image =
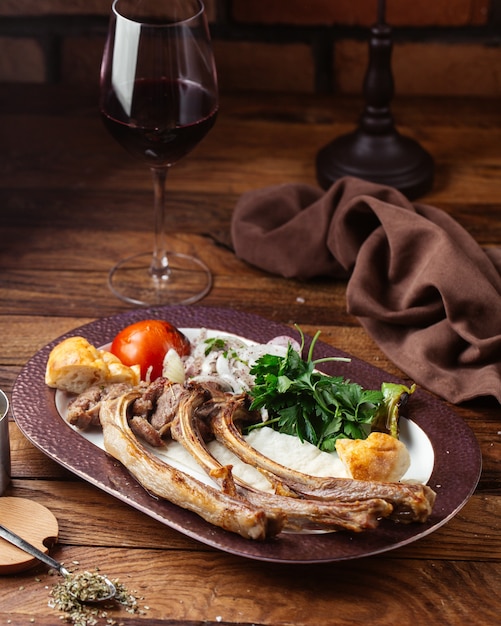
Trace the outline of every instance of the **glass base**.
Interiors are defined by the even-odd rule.
[[[212,286],[212,277],[209,268],[201,261],[194,257],[180,253],[168,252],[169,267],[167,271],[160,276],[152,274],[151,269],[152,253],[139,254],[122,260],[109,272],[108,283],[111,290],[118,298],[133,304],[143,306],[185,304],[191,304],[201,299],[208,294]]]

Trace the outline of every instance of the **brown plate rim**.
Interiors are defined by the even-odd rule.
[[[281,533],[278,537],[261,542],[250,541],[211,525],[195,514],[170,503],[153,498],[134,480],[123,466],[65,424],[56,409],[54,391],[46,386],[44,380],[47,358],[53,347],[67,336],[82,335],[97,346],[108,343],[121,328],[141,319],[166,319],[178,327],[193,328],[203,327],[237,334],[252,340],[264,342],[278,335],[291,334],[291,327],[253,314],[220,308],[200,306],[172,306],[138,309],[90,322],[56,338],[33,356],[22,369],[14,384],[12,395],[12,414],[21,431],[35,446],[56,462],[93,485],[170,527],[209,546],[245,558],[280,563],[312,563],[340,561],[379,554],[412,543],[434,531],[449,521],[465,505],[477,486],[481,471],[481,455],[478,443],[473,432],[460,416],[445,403],[426,391],[418,389],[412,397],[408,417],[424,430],[434,449],[435,461],[429,484],[438,494],[432,514],[426,523],[405,525],[383,520],[377,529],[355,535],[350,533],[308,534]],[[325,364],[322,368],[329,373],[338,373],[369,388],[378,388],[383,381],[402,382],[382,370],[351,356],[350,363]],[[315,350],[315,357],[350,355],[319,341]]]

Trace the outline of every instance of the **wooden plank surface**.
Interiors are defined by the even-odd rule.
[[[98,565],[144,595],[148,609],[146,616],[119,615],[123,624],[241,624],[313,626],[320,624],[407,624],[490,625],[496,623],[500,614],[501,546],[501,414],[498,404],[486,398],[455,408],[473,429],[482,449],[483,471],[477,491],[461,512],[444,527],[415,543],[381,556],[334,564],[288,566],[246,560],[213,550],[168,528],[85,483],[34,448],[11,421],[12,480],[9,495],[33,499],[53,511],[60,525],[60,540],[52,555],[91,566]],[[9,393],[21,368],[34,353],[59,335],[95,319],[130,309],[111,295],[106,284],[108,269],[122,255],[151,248],[151,187],[150,175],[123,153],[106,134],[98,118],[95,94],[84,95],[38,86],[10,86],[0,92],[0,353],[0,386]],[[397,376],[401,374],[345,309],[345,282],[326,279],[304,282],[279,278],[250,267],[235,257],[228,245],[232,211],[242,192],[288,181],[315,184],[314,159],[317,150],[334,136],[352,129],[359,113],[359,100],[251,95],[247,98],[224,96],[219,121],[204,143],[172,171],[168,182],[171,237],[206,261],[215,275],[214,288],[202,304],[250,312],[287,324],[299,323],[308,334],[320,329],[322,339]],[[489,100],[408,100],[395,102],[395,116],[403,131],[416,137],[437,158],[436,186],[422,201],[439,206],[456,218],[483,246],[501,246],[501,124],[499,104]],[[41,567],[27,573],[0,578],[0,623],[17,625],[58,623],[58,615],[46,605],[53,578]]]

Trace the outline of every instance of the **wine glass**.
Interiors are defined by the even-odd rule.
[[[190,304],[209,293],[212,283],[210,269],[196,257],[174,251],[167,251],[165,225],[165,188],[168,169],[197,146],[214,124],[218,110],[217,79],[208,26],[203,3],[199,0],[113,0],[108,36],[102,59],[100,109],[105,126],[114,138],[130,153],[149,167],[153,175],[155,230],[153,253],[143,253],[123,259],[109,273],[109,285],[114,294],[127,302],[139,305]]]

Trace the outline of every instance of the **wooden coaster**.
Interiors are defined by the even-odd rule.
[[[0,497],[0,523],[20,536],[47,554],[50,547],[56,542],[58,535],[58,523],[56,517],[44,506],[31,500],[15,497]],[[0,574],[10,574],[26,570],[39,564],[38,560],[0,537]],[[44,546],[44,540],[48,544]]]

